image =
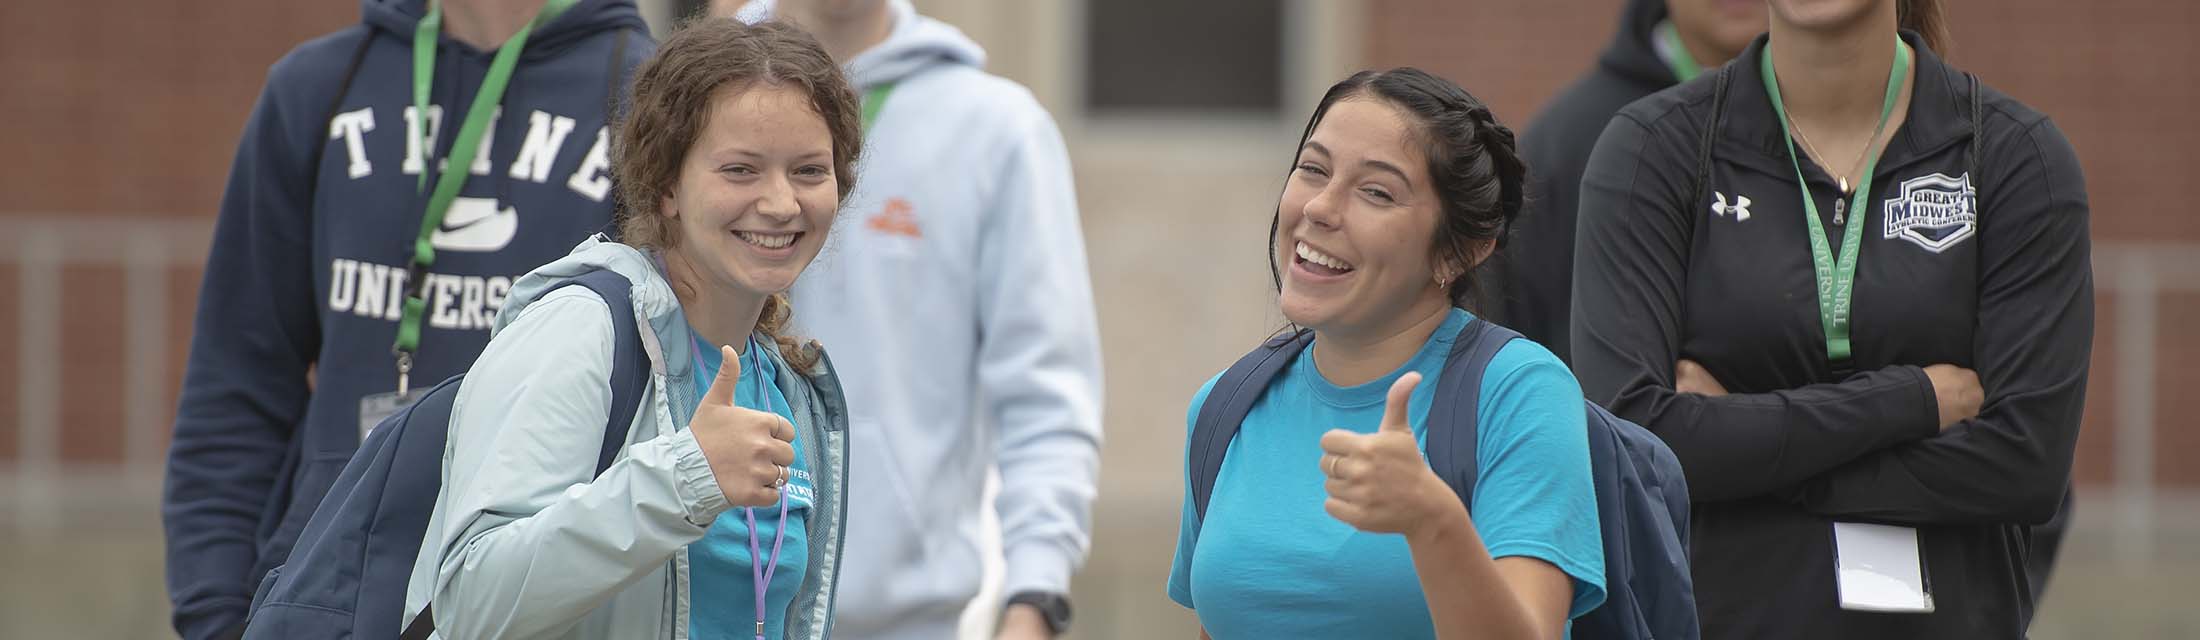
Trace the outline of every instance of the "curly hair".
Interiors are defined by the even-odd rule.
[[[612,163],[616,172],[620,205],[615,220],[623,243],[656,251],[676,246],[680,238],[659,207],[677,183],[685,157],[708,121],[711,97],[722,88],[767,83],[801,88],[831,134],[834,168],[839,198],[844,202],[856,184],[855,166],[861,149],[860,103],[841,70],[816,40],[795,27],[773,21],[752,25],[730,18],[700,18],[682,25],[637,72],[628,109],[613,138]],[[774,340],[792,367],[808,371],[820,358],[815,344],[787,334],[792,307],[785,293],[776,293],[767,298],[756,328]]]

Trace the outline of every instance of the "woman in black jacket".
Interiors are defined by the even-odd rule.
[[[1710,81],[1683,85],[1635,103],[1615,117],[1600,140],[1582,184],[1572,339],[1577,372],[1589,396],[1660,434],[1682,459],[1692,493],[1694,575],[1706,638],[2021,638],[2034,610],[2025,570],[2029,525],[2048,520],[2063,497],[2079,427],[2093,322],[2086,195],[2075,152],[2049,119],[1943,62],[1934,52],[1943,37],[1934,0],[1771,0],[1771,31]]]

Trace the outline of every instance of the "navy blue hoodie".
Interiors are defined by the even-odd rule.
[[[412,103],[413,37],[425,0],[363,0],[362,24],[301,44],[273,66],[237,149],[207,264],[164,487],[168,582],[176,630],[186,639],[221,637],[240,628],[258,580],[285,558],[298,533],[361,439],[361,397],[395,390],[392,347],[406,282],[405,263],[427,200],[417,181],[444,158],[494,55],[445,37],[438,44],[428,117],[414,117]],[[613,211],[606,109],[655,46],[631,0],[582,0],[534,32],[526,45],[472,173],[433,239],[437,256],[426,283],[427,308],[412,384],[425,386],[465,370],[487,343],[490,325],[514,278],[565,254],[591,233],[607,229]],[[423,124],[434,137],[432,155],[407,140]]]
[[[1654,45],[1654,29],[1669,16],[1664,0],[1629,0],[1614,36],[1593,67],[1552,98],[1527,126],[1521,140],[1523,158],[1530,170],[1526,210],[1513,225],[1508,245],[1486,265],[1491,275],[1477,283],[1483,285],[1480,302],[1486,315],[1550,349],[1565,362],[1572,363],[1569,338],[1574,244],[1580,181],[1600,132],[1623,106],[1677,83],[1674,73],[1659,56]]]

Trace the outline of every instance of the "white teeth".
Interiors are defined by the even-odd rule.
[[[736,235],[743,240],[761,247],[771,249],[783,248],[792,243],[798,234],[767,234],[743,231],[736,231]]]
[[[1301,258],[1310,262],[1341,271],[1352,269],[1351,265],[1341,260],[1314,249],[1303,241],[1296,244],[1296,255]]]

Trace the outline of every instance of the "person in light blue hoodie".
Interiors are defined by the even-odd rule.
[[[404,617],[430,609],[442,638],[783,638],[821,640],[830,636],[845,517],[847,412],[837,376],[819,345],[789,336],[786,291],[820,251],[843,199],[852,191],[861,143],[858,100],[816,40],[784,25],[704,19],[682,28],[638,72],[630,115],[620,126],[614,157],[621,198],[620,243],[596,238],[516,281],[488,345],[455,397],[439,498],[409,582]],[[591,476],[610,403],[608,387],[614,338],[605,301],[583,288],[550,288],[561,280],[604,268],[626,276],[653,375],[621,456],[599,476]]]
[[[851,444],[854,478],[845,612],[837,632],[852,640],[1039,639],[1070,628],[1070,582],[1089,551],[1102,434],[1103,376],[1096,314],[1069,156],[1055,121],[1025,87],[986,71],[986,51],[950,24],[921,15],[905,0],[758,0],[734,11],[743,20],[785,19],[815,34],[846,70],[866,104],[864,187],[853,197],[833,251],[797,282],[795,326],[852,356],[842,358],[858,438]]]

